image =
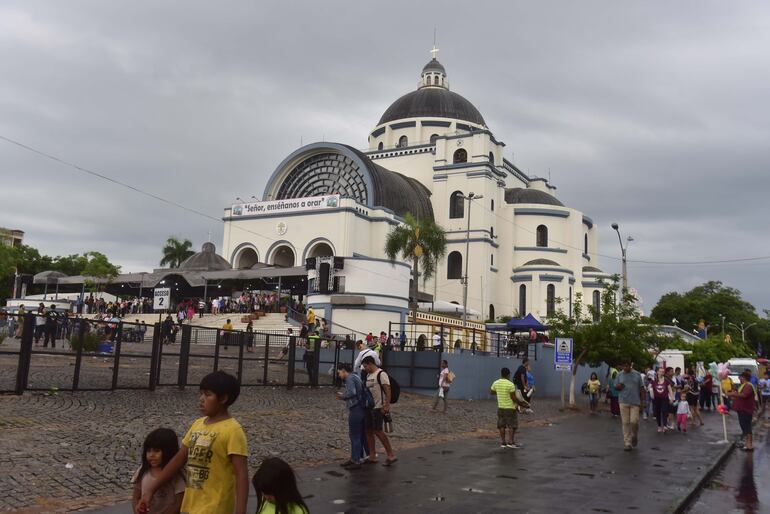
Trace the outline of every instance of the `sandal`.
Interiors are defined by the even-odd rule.
[[[378,463],[378,461],[377,460],[365,459],[363,463],[363,464],[368,465],[373,465]]]
[[[395,458],[391,459],[386,459],[385,464],[384,462],[383,466],[388,467],[398,461],[398,458]]]

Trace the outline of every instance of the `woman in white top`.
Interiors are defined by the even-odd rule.
[[[438,391],[432,409],[436,410],[440,398],[443,400],[443,407],[442,412],[446,413],[447,407],[447,397],[449,392],[451,380],[449,374],[448,364],[447,360],[442,360],[440,372],[438,378]]]

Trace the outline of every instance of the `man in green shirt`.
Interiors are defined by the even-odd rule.
[[[507,367],[501,368],[501,378],[497,380],[491,385],[490,394],[496,395],[498,404],[498,418],[497,425],[501,438],[501,448],[506,448],[517,449],[522,447],[514,442],[515,433],[518,426],[516,403],[520,404],[525,407],[529,406],[515,386],[510,380],[510,371]],[[506,442],[506,428],[510,430],[510,442]]]

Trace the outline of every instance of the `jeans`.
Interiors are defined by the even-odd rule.
[[[624,446],[627,447],[634,447],[637,445],[638,435],[640,407],[639,405],[627,404],[620,404],[620,412],[622,423]]]
[[[653,409],[654,415],[656,419],[658,427],[665,427],[669,410],[669,403],[668,398],[653,398]]]
[[[449,387],[445,387],[447,388],[443,388],[443,397],[439,396],[440,388],[439,389],[436,394],[435,400],[433,406],[433,410],[435,410],[436,409],[438,405],[439,399],[443,399],[443,412],[446,412],[447,408],[447,398],[449,391]]]
[[[711,396],[711,392],[705,389],[701,389],[699,395],[699,406],[701,410],[708,408],[710,411],[712,407]]]
[[[591,408],[594,409],[597,407],[599,399],[599,394],[597,393],[590,393],[589,396],[589,403]]]
[[[349,409],[349,416],[348,420],[349,428],[349,436],[351,443],[351,460],[354,462],[358,462],[362,460],[364,456],[363,442],[364,438],[364,425],[365,409],[361,406],[357,405]]]

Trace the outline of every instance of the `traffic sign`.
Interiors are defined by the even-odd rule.
[[[573,338],[555,338],[554,357],[554,369],[561,371],[566,371],[571,370],[573,359]]]
[[[164,310],[168,310],[170,302],[170,288],[154,288],[154,294],[153,309],[157,311]]]

